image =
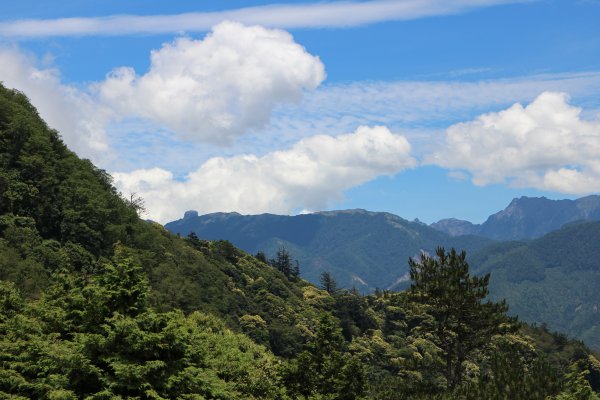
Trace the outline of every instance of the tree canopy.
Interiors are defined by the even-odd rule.
[[[507,316],[508,307],[504,301],[497,303],[487,300],[490,274],[480,277],[470,275],[465,251],[459,253],[453,248],[447,253],[444,248],[438,248],[435,258],[422,253],[420,260],[409,259],[410,276],[413,282],[409,290],[411,297],[415,302],[425,305],[428,313],[434,317],[433,336],[434,342],[440,349],[445,365],[444,373],[448,388],[451,389],[460,384],[466,368],[465,363],[472,356],[474,352],[488,344],[495,335],[515,332],[518,327],[515,319]]]
[[[142,203],[133,197],[125,198],[113,188],[110,176],[68,150],[56,132],[46,126],[23,94],[0,87],[0,397],[19,399],[310,399],[329,400],[426,398],[497,399],[593,398],[600,387],[600,362],[583,344],[538,327],[521,326],[506,315],[506,304],[486,300],[489,276],[470,276],[465,254],[440,249],[436,256],[409,261],[413,286],[406,292],[379,291],[366,297],[353,290],[338,290],[330,275],[321,289],[299,278],[299,267],[283,247],[268,265],[266,255],[251,256],[224,240],[210,241],[191,234],[186,238],[175,237],[158,224],[142,221],[137,214]]]

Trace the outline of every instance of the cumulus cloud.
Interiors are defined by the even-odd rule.
[[[123,130],[115,125],[133,121],[145,126],[144,130],[152,135],[161,132],[185,141],[219,144],[229,144],[238,136],[251,131],[255,133],[269,123],[272,109],[279,104],[298,102],[305,91],[316,88],[325,78],[324,66],[318,58],[310,54],[286,32],[254,26],[248,27],[235,23],[222,23],[202,40],[180,38],[151,53],[151,67],[144,75],[137,75],[133,69],[126,67],[115,69],[102,81],[86,86],[73,86],[62,83],[59,71],[55,68],[39,66],[40,61],[16,48],[0,48],[0,80],[7,86],[24,92],[51,127],[58,130],[69,147],[81,156],[89,158],[105,167],[112,154],[109,142],[123,142]]]
[[[224,22],[214,27],[211,33],[202,40],[180,38],[151,53],[151,65],[148,73],[138,76],[132,68],[118,68],[111,72],[105,81],[96,86],[100,99],[113,109],[128,117],[141,117],[163,125],[185,138],[216,143],[229,143],[236,137],[254,129],[259,129],[268,124],[272,110],[279,103],[300,101],[304,90],[315,89],[325,78],[325,69],[319,58],[310,54],[285,31],[264,28],[259,26],[245,26],[238,23]]]
[[[354,133],[337,136],[318,135],[301,140],[288,150],[271,152],[261,157],[253,155],[241,155],[228,158],[216,157],[208,160],[182,182],[176,181],[171,172],[159,168],[139,170],[127,173],[114,173],[115,184],[124,193],[138,193],[144,198],[151,218],[164,222],[180,217],[185,209],[196,209],[203,213],[221,211],[237,211],[243,213],[259,213],[264,212],[287,213],[302,209],[320,210],[332,202],[343,198],[343,191],[384,175],[392,175],[415,165],[415,161],[410,154],[411,146],[404,136],[391,133],[385,126],[373,127],[359,127]]]
[[[584,120],[581,116],[582,110],[569,104],[566,93],[544,92],[526,107],[518,103],[505,110],[482,115],[470,122],[456,124],[447,129],[444,146],[427,160],[447,168],[468,171],[472,176],[473,182],[478,185],[507,182],[516,187],[527,187],[573,194],[584,194],[600,191],[600,120]]]
[[[114,143],[123,149],[124,157],[119,158],[120,164],[107,169],[122,171],[159,166],[181,176],[190,171],[190,162],[195,166],[215,155],[233,155],[247,153],[261,155],[274,149],[286,149],[303,138],[319,133],[326,133],[333,136],[354,131],[358,125],[383,125],[394,131],[400,131],[411,143],[413,155],[420,157],[425,154],[430,154],[443,139],[446,127],[456,123],[469,120],[491,109],[501,110],[517,101],[528,103],[545,90],[569,92],[580,104],[585,104],[583,118],[593,118],[597,112],[594,107],[599,104],[597,94],[600,89],[600,72],[595,72],[527,76],[516,78],[469,82],[451,81],[422,82],[414,81],[368,82],[355,82],[348,84],[327,84],[305,94],[301,103],[276,106],[268,128],[239,137],[231,147],[223,148],[202,143],[179,140],[174,140],[171,131],[161,131],[158,135],[155,124],[148,121],[136,121],[133,127],[129,121],[111,129],[112,135],[118,130],[123,133]],[[131,135],[135,130],[140,134]]]
[[[58,130],[69,147],[80,155],[96,161],[102,161],[107,156],[108,142],[105,130],[105,125],[110,118],[111,111],[100,106],[89,96],[73,87],[61,84],[59,72],[53,68],[36,68],[36,60],[32,57],[15,48],[0,48],[0,79],[6,87],[17,89],[27,95],[42,117],[50,127]]]
[[[285,96],[272,92],[271,100],[278,101],[268,127],[238,138],[233,146],[226,150],[228,154],[252,153],[259,154],[278,148],[289,147],[302,138],[321,132],[336,135],[352,131],[359,125],[384,125],[393,130],[402,129],[404,135],[409,138],[416,154],[429,153],[445,127],[493,108],[503,107],[515,101],[528,102],[543,90],[566,91],[585,104],[587,116],[593,116],[598,102],[596,94],[600,88],[600,72],[593,71],[585,73],[567,73],[470,82],[452,81],[434,81],[355,82],[347,84],[330,84],[312,91],[304,90],[302,102],[283,104]],[[181,175],[189,170],[190,159],[202,161],[225,150],[215,146],[207,146],[200,135],[164,129],[164,125],[188,127],[200,118],[194,115],[196,107],[219,109],[216,105],[178,104],[178,100],[195,102],[199,98],[173,89],[178,98],[161,103],[158,93],[141,96],[140,81],[150,81],[153,69],[140,76],[129,70],[132,81],[111,93],[126,95],[102,99],[100,89],[121,81],[112,79],[94,84],[92,89],[61,84],[59,71],[44,65],[16,48],[2,48],[0,52],[0,78],[6,85],[25,92],[49,124],[60,131],[68,145],[82,156],[91,158],[105,169],[116,170],[160,166]],[[227,100],[234,117],[252,120],[250,113],[235,114],[240,95],[250,92],[241,84]],[[217,138],[204,129],[208,141],[221,143],[234,137],[231,130]],[[189,111],[159,117],[175,106]],[[163,49],[178,50],[177,41],[154,52],[164,55]],[[157,100],[156,104],[138,105],[137,101],[146,101],[146,97]],[[148,118],[134,118],[155,109],[157,114]],[[200,41],[181,38],[193,48]],[[264,110],[272,105],[255,102],[255,106]],[[208,97],[221,101],[222,93],[217,92]],[[243,119],[238,119],[231,127],[241,127]],[[209,126],[203,121],[197,121],[203,127]],[[156,77],[159,83],[164,74]],[[171,59],[174,64],[180,58]]]

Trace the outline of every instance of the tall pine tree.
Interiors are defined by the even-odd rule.
[[[446,376],[447,386],[450,390],[463,382],[464,364],[475,351],[485,346],[494,335],[508,332],[517,329],[516,319],[506,316],[508,308],[505,301],[497,303],[485,300],[488,294],[489,273],[482,277],[470,276],[465,252],[457,253],[453,248],[447,254],[444,248],[437,248],[435,258],[422,253],[420,260],[409,259],[410,276],[413,282],[409,291],[413,300],[427,306],[429,312],[434,318],[433,338],[435,343],[443,352],[444,366],[443,374]]]

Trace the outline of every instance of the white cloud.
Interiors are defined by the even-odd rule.
[[[481,185],[507,182],[516,187],[527,187],[573,194],[586,194],[600,191],[600,120],[585,120],[581,118],[582,109],[569,105],[566,93],[544,92],[526,107],[518,103],[502,111],[485,114],[470,122],[456,124],[448,128],[443,148],[433,154],[428,161],[447,168],[470,171],[474,184]]]
[[[0,48],[0,81],[7,87],[16,89],[26,94],[41,116],[51,128],[57,129],[61,134],[66,144],[81,156],[97,161],[106,160],[108,147],[108,143],[104,126],[110,118],[110,111],[96,104],[94,100],[87,95],[73,87],[61,84],[59,72],[52,68],[36,68],[34,59],[15,48]]]
[[[104,17],[50,19],[46,20],[36,19],[20,20],[0,23],[0,36],[33,37],[98,35],[107,36],[135,34],[155,34],[204,31],[226,19],[247,24],[256,24],[287,29],[300,28],[347,27],[358,26],[373,23],[398,20],[408,20],[434,16],[457,14],[474,9],[504,4],[528,2],[533,0],[376,0],[374,1],[344,1],[295,4],[277,4],[204,13],[200,12],[171,15],[138,16],[130,15],[119,15]]]
[[[128,134],[115,140],[125,152],[118,165],[108,169],[121,171],[159,166],[181,176],[189,171],[190,161],[196,165],[215,155],[229,156],[246,153],[262,155],[275,149],[288,148],[303,138],[324,132],[333,136],[353,131],[360,125],[385,125],[393,131],[401,131],[411,142],[415,156],[431,153],[443,139],[445,130],[450,125],[473,118],[491,109],[501,109],[518,101],[528,103],[545,90],[569,92],[578,103],[585,105],[584,116],[594,117],[594,105],[599,106],[597,94],[600,90],[600,72],[588,72],[529,76],[506,79],[486,80],[470,82],[452,81],[435,81],[356,82],[349,84],[327,84],[305,94],[301,103],[279,105],[274,109],[270,125],[264,129],[239,137],[231,147],[224,148],[198,143],[171,140],[172,132],[156,130],[152,123],[142,124],[133,127],[128,124],[119,124],[118,130]],[[132,130],[140,131],[138,135],[131,135]]]
[[[359,125],[384,125],[395,131],[400,129],[411,142],[413,155],[431,154],[442,141],[444,128],[461,120],[468,120],[486,110],[503,108],[515,101],[530,102],[543,90],[566,91],[586,107],[579,118],[585,120],[599,120],[597,94],[600,89],[600,72],[544,75],[472,82],[436,81],[357,82],[343,85],[328,85],[304,94],[302,103],[281,105],[284,97],[277,94],[278,102],[269,127],[238,138],[233,146],[226,149],[188,140],[192,133],[160,129],[153,120],[142,121],[127,119],[117,123],[115,113],[128,108],[115,99],[112,105],[100,100],[98,89],[78,88],[61,83],[59,71],[51,68],[36,66],[35,60],[16,49],[4,49],[0,50],[0,78],[6,85],[25,92],[50,126],[59,130],[68,146],[82,156],[91,158],[104,169],[126,171],[159,167],[180,177],[189,172],[191,162],[195,166],[217,155],[233,158],[237,155],[250,153],[260,157],[277,149],[288,148],[304,138],[323,132],[333,136],[354,131]],[[593,190],[593,167],[590,160],[584,167],[574,163],[557,166],[543,175],[538,171],[537,177],[529,178],[527,185],[572,193],[582,193]],[[526,186],[524,178],[514,175],[505,180],[514,185]],[[181,119],[171,123],[188,126],[195,117],[181,114]],[[152,74],[153,68],[146,74],[136,78],[136,84]],[[192,47],[207,42],[185,39]],[[230,131],[220,135],[225,138],[234,138]],[[142,113],[129,110],[127,118]],[[180,50],[176,42],[166,47]],[[189,95],[185,100],[193,102],[195,98]],[[193,105],[185,104],[183,108],[193,109]],[[163,49],[156,51],[164,56]],[[196,132],[196,138],[203,138]]]
[[[261,157],[253,155],[241,155],[228,158],[216,157],[208,160],[182,182],[175,181],[171,172],[158,168],[113,174],[117,187],[124,193],[138,193],[145,199],[150,217],[161,222],[166,222],[180,217],[185,209],[195,209],[203,213],[221,211],[237,211],[243,213],[259,213],[264,212],[287,213],[302,209],[321,210],[332,202],[341,199],[345,190],[384,175],[393,175],[416,164],[410,153],[410,144],[403,136],[391,133],[386,127],[359,127],[354,133],[337,136],[318,135],[301,140],[288,150],[271,152]]]
[[[140,77],[130,68],[120,68],[113,71],[106,80],[96,86],[100,99],[124,117],[142,117],[167,127],[186,139],[205,141],[216,143],[231,143],[234,138],[255,129],[263,128],[269,121],[273,107],[278,103],[297,102],[302,98],[303,91],[315,89],[325,78],[324,66],[317,57],[311,55],[286,32],[255,26],[248,27],[234,22],[224,22],[214,27],[211,33],[202,40],[180,38],[152,52],[150,70]]]
[[[318,90],[307,94],[301,104],[281,107],[275,115],[273,126],[280,130],[287,130],[298,123],[298,130],[314,129],[319,130],[344,129],[355,124],[369,124],[398,125],[419,127],[444,126],[469,118],[492,108],[503,107],[518,101],[531,101],[543,91],[556,91],[567,92],[581,100],[591,99],[597,103],[597,94],[600,89],[600,70],[584,73],[572,73],[537,75],[510,78],[469,81],[452,80],[442,81],[398,81],[354,82],[347,84],[326,85]]]

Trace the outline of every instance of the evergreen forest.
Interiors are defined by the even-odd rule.
[[[489,275],[471,274],[468,255],[459,250],[439,247],[435,253],[397,262],[409,266],[411,286],[402,292],[376,291],[369,295],[339,288],[330,273],[322,273],[320,286],[312,285],[298,276],[302,267],[284,247],[273,255],[245,253],[226,241],[208,241],[194,233],[182,238],[138,216],[144,202],[132,195],[117,193],[109,174],[77,156],[64,145],[58,132],[48,127],[22,93],[0,86],[0,399],[328,399],[332,400],[373,399],[555,399],[599,400],[600,394],[600,360],[581,342],[539,326],[528,325],[509,315],[507,303],[488,299]]]

